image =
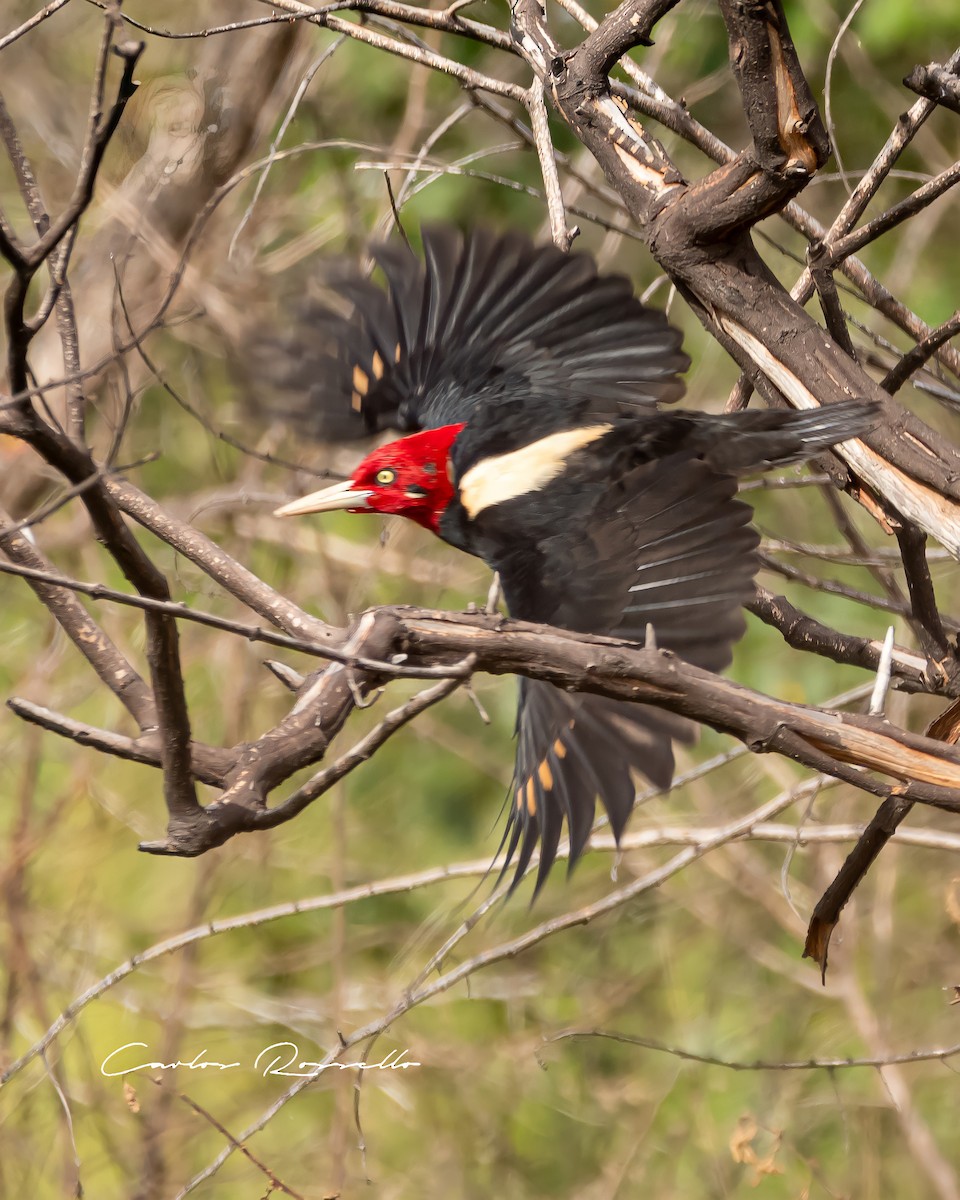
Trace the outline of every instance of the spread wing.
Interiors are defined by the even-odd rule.
[[[555,511],[539,518],[552,524],[550,532],[518,544],[516,530],[537,527],[525,510],[539,501],[523,495],[482,514],[485,556],[500,573],[511,615],[574,630],[613,634],[643,644],[648,623],[654,627],[657,644],[708,670],[725,668],[744,627],[741,605],[752,595],[758,536],[748,525],[753,510],[735,498],[736,480],[681,452],[640,465],[604,489],[578,489],[579,505],[562,496]],[[608,813],[614,835],[619,838],[634,803],[633,771],[662,787],[669,786],[673,770],[672,739],[692,740],[692,723],[659,709],[586,694],[569,694],[541,681],[521,680],[516,764],[506,832],[507,864],[516,856],[515,885],[522,876],[538,840],[541,844],[537,888],[541,886],[554,859],[564,818],[569,828],[571,866],[582,852],[593,822],[597,797]],[[497,527],[500,523],[514,532],[508,540]]]
[[[261,340],[255,353],[254,378],[272,384],[279,405],[313,435],[333,440],[363,437],[388,427],[408,432],[466,421],[478,406],[505,395],[532,406],[537,397],[550,397],[550,405],[616,413],[677,401],[684,391],[679,376],[690,363],[680,348],[681,336],[659,311],[646,308],[634,295],[630,280],[618,275],[599,276],[593,259],[583,254],[564,255],[552,245],[538,246],[519,233],[496,234],[483,229],[462,234],[448,226],[423,230],[423,260],[398,241],[371,250],[387,286],[348,272],[329,282],[347,305],[346,313],[316,302],[305,304],[286,335]]]

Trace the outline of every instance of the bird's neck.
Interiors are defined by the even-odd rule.
[[[441,530],[441,518],[456,497],[450,453],[454,442],[464,427],[463,422],[422,431],[392,443],[393,447],[403,447],[405,455],[420,468],[420,485],[425,494],[400,510],[402,514],[440,537],[444,536]]]

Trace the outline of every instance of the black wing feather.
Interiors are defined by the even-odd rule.
[[[506,601],[515,617],[643,642],[648,623],[654,628],[658,645],[707,670],[726,667],[744,627],[741,606],[752,593],[758,536],[748,525],[753,510],[736,498],[736,481],[685,452],[643,463],[602,489],[572,486],[569,495],[558,495],[556,513],[543,513],[543,494],[517,498],[480,515],[476,523],[484,556],[501,574]],[[668,786],[673,772],[672,740],[691,741],[695,733],[692,723],[659,709],[586,694],[567,694],[543,682],[523,680],[520,687],[517,756],[506,840],[508,853],[519,848],[513,884],[519,881],[538,838],[542,838],[538,888],[556,852],[555,832],[565,817],[570,831],[571,866],[586,846],[598,798],[607,812],[615,837],[620,837],[635,800],[634,771],[662,788]],[[555,522],[552,534],[537,536],[537,520]],[[517,544],[517,529],[533,530],[535,541]],[[501,526],[513,530],[512,540],[504,538]]]
[[[255,378],[272,384],[281,408],[315,435],[341,441],[391,427],[407,432],[465,421],[480,407],[498,399],[541,411],[559,397],[578,397],[581,407],[614,414],[678,400],[684,389],[679,377],[690,363],[680,348],[681,336],[659,311],[646,308],[634,295],[630,281],[621,276],[599,276],[595,262],[586,254],[565,255],[551,245],[539,246],[517,232],[498,235],[482,229],[462,235],[449,226],[423,229],[423,260],[398,241],[375,247],[372,254],[386,281],[385,289],[349,271],[327,281],[329,290],[346,301],[347,313],[314,300],[305,303],[290,330],[280,338],[265,339],[256,350]]]
[[[658,413],[614,423],[610,432],[567,459],[562,475],[544,488],[489,507],[450,533],[499,571],[512,615],[577,631],[612,634],[642,644],[651,625],[658,645],[707,670],[726,668],[745,626],[742,605],[752,596],[759,538],[749,524],[753,510],[737,499],[734,473],[801,460],[839,441],[862,434],[876,421],[876,407],[851,401],[811,413],[777,411],[713,416],[689,413]],[[514,887],[528,863],[534,842],[549,828],[550,842],[542,841],[538,889],[556,852],[555,830],[564,817],[569,827],[571,866],[584,848],[599,797],[618,840],[634,803],[633,771],[660,787],[669,786],[673,771],[672,741],[691,741],[696,730],[690,722],[659,709],[584,694],[568,695],[543,682],[521,681],[514,794],[524,801],[510,806],[506,845],[521,850]],[[498,404],[480,410],[453,448],[455,468],[511,448],[500,443]],[[555,405],[561,425],[570,415]]]

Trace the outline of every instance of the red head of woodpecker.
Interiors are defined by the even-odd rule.
[[[424,431],[379,447],[362,461],[347,481],[320,490],[276,509],[277,516],[291,516],[338,510],[406,516],[439,536],[440,521],[454,495],[449,449],[465,426],[461,423]]]

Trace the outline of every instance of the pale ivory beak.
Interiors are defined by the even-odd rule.
[[[315,492],[281,506],[275,510],[274,515],[280,517],[296,516],[320,512],[340,510],[351,508],[368,508],[366,501],[372,493],[367,490],[355,490],[349,480]]]

